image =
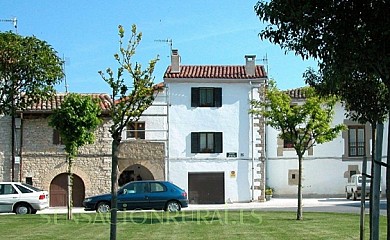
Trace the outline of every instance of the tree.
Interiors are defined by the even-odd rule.
[[[62,65],[62,60],[56,55],[57,53],[47,42],[40,40],[35,37],[25,37],[9,32],[0,33],[0,114],[13,115],[16,109],[24,109],[32,104],[43,98],[51,96],[55,91],[54,86],[59,83],[63,76]]]
[[[56,91],[54,89],[55,84],[59,83],[63,76],[62,65],[61,59],[56,55],[56,51],[44,41],[40,40],[35,37],[25,37],[9,32],[0,32],[0,114],[11,115],[11,127],[12,131],[11,136],[12,147],[11,151],[12,159],[12,167],[11,180],[14,181],[15,173],[14,174],[15,156],[15,113],[17,109],[22,110],[29,106],[40,99],[46,98]]]
[[[65,150],[67,154],[68,171],[67,169],[68,177],[68,190],[67,194],[68,202],[68,220],[72,219],[72,197],[73,177],[72,168],[74,160],[77,157],[79,148],[87,144],[92,144],[94,141],[94,131],[101,123],[99,116],[101,112],[101,108],[97,103],[98,100],[86,95],[81,95],[73,93],[66,96],[63,102],[59,108],[55,109],[50,117],[49,124],[51,126],[59,132],[62,141],[65,146]]]
[[[275,0],[269,1],[261,1],[257,3],[255,7],[256,14],[264,21],[268,21],[269,25],[259,34],[262,39],[268,39],[273,43],[278,44],[287,51],[293,51],[304,58],[314,57],[318,59],[320,72],[325,76],[322,80],[327,86],[338,86],[340,81],[348,79],[340,76],[348,77],[353,74],[360,73],[380,79],[389,91],[390,87],[390,35],[389,27],[390,23],[390,17],[388,13],[390,8],[390,2],[381,0],[357,1],[334,1],[330,0],[318,1],[311,0],[305,1]],[[386,190],[388,216],[390,219],[390,171],[386,171]],[[388,133],[387,163],[390,162],[390,137]],[[387,234],[390,239],[390,221],[388,221]],[[388,123],[390,129],[390,120]]]
[[[390,48],[389,44],[390,38],[389,26],[390,22],[390,16],[387,14],[390,8],[390,2],[381,0],[357,1],[335,1],[331,0],[317,1],[313,0],[303,1],[279,0],[266,1],[262,0],[257,3],[255,7],[256,14],[264,21],[268,21],[269,25],[260,33],[260,37],[278,45],[287,50],[292,51],[304,58],[314,57],[321,61],[320,69],[330,64],[337,67],[374,73],[388,85],[390,84]]]
[[[346,127],[342,124],[331,127],[334,114],[334,106],[336,102],[336,98],[321,98],[314,94],[314,90],[309,87],[301,89],[306,97],[305,102],[301,105],[292,105],[291,98],[287,93],[278,90],[275,83],[271,81],[266,92],[266,101],[262,102],[257,100],[251,101],[254,109],[251,113],[262,115],[266,120],[266,124],[280,131],[280,138],[284,140],[292,143],[298,157],[298,197],[297,220],[303,220],[302,203],[302,191],[303,157],[306,151],[317,144],[321,144],[332,140]]]
[[[349,75],[345,72],[344,76],[339,76],[339,80],[335,82],[338,85],[334,84],[328,85],[329,81],[322,80],[328,76],[325,74],[317,74],[314,70],[310,69],[305,72],[304,77],[309,85],[314,87],[319,94],[323,96],[328,96],[336,93],[345,103],[345,109],[347,110],[346,117],[347,117],[362,124],[369,123],[371,124],[372,134],[372,153],[371,158],[372,166],[377,165],[381,159],[375,160],[376,146],[377,148],[376,140],[377,124],[383,124],[389,111],[388,100],[389,99],[388,90],[383,82],[378,78],[374,76],[368,76],[364,73],[359,72]],[[370,229],[372,229],[373,209],[373,191],[370,191]],[[377,177],[373,167],[371,169],[371,177]],[[361,236],[364,236],[364,224],[361,224]],[[364,205],[364,200],[365,196],[362,195],[362,208]],[[361,217],[364,223],[364,214]],[[365,157],[362,161],[368,161]]]
[[[98,71],[104,81],[108,83],[112,90],[112,96],[113,102],[109,110],[113,123],[110,129],[112,140],[112,162],[111,185],[112,202],[111,200],[110,239],[116,240],[117,210],[118,172],[118,165],[119,145],[121,141],[121,134],[124,128],[130,123],[138,121],[142,114],[154,102],[156,90],[153,83],[154,79],[153,74],[158,58],[152,59],[146,69],[142,71],[141,64],[137,63],[133,64],[132,57],[135,55],[136,49],[142,38],[142,33],[137,33],[136,25],[132,25],[131,35],[126,48],[123,44],[125,33],[125,29],[119,24],[119,53],[114,54],[115,59],[119,65],[116,75],[109,67],[105,73]],[[132,80],[132,84],[127,85],[124,78],[126,71]]]

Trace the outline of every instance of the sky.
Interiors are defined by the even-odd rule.
[[[245,65],[245,55],[252,54],[257,56],[257,64],[264,65],[268,72],[268,76],[276,81],[278,88],[285,90],[301,87],[305,85],[302,74],[309,67],[316,67],[316,62],[312,60],[305,60],[291,52],[287,53],[277,45],[273,45],[267,40],[262,40],[257,36],[267,24],[259,20],[254,11],[254,7],[257,1],[243,0],[190,0],[186,1],[180,0],[97,0],[93,1],[79,0],[28,0],[0,0],[0,32],[9,31],[15,31],[14,25],[6,20],[17,19],[17,33],[23,36],[34,36],[49,43],[65,61],[65,73],[69,92],[86,93],[111,93],[110,88],[97,72],[101,70],[105,71],[109,67],[115,70],[118,66],[113,56],[119,49],[118,25],[123,25],[129,37],[132,24],[136,24],[138,32],[142,32],[142,39],[133,60],[146,67],[149,61],[159,55],[159,59],[154,74],[156,83],[163,82],[163,76],[166,69],[170,64],[170,45],[166,40],[172,40],[172,49],[178,49],[182,65]],[[65,92],[65,83],[63,82],[55,88],[60,92]]]

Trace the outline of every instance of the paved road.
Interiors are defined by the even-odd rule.
[[[203,205],[190,204],[188,208],[183,209],[183,211],[210,210],[237,210],[242,209],[246,210],[283,211],[296,211],[297,205],[297,199],[287,198],[274,198],[269,201],[265,202],[237,203],[225,204],[209,204]],[[334,212],[353,213],[360,214],[360,201],[354,201],[341,198],[303,198],[303,211],[328,212]],[[67,209],[62,207],[58,208],[55,207],[39,211],[38,214],[43,214],[66,213]],[[380,215],[386,215],[386,201],[381,199],[380,206]],[[73,208],[73,213],[88,213],[83,210],[83,208]],[[369,202],[366,200],[366,212],[368,212]]]

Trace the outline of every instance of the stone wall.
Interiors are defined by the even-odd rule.
[[[53,179],[60,174],[67,172],[66,154],[63,145],[57,145],[53,144],[53,131],[52,127],[48,126],[48,118],[41,117],[39,118],[27,118],[23,119],[22,167],[22,181],[25,181],[26,177],[31,177],[34,185],[43,189],[48,190]],[[83,180],[85,187],[85,196],[89,196],[109,192],[111,185],[111,148],[112,140],[109,130],[111,123],[108,119],[104,119],[103,124],[95,131],[95,143],[80,148],[79,154],[72,168],[72,172],[78,176]],[[155,179],[164,180],[165,172],[165,146],[163,142],[151,142],[143,140],[132,141],[123,141],[120,146],[119,165],[119,172],[121,172],[130,166],[137,164],[144,166],[152,173]]]
[[[50,183],[56,176],[67,171],[66,155],[63,145],[57,145],[53,144],[53,129],[48,124],[48,118],[38,118],[36,119],[23,119],[22,167],[22,182],[27,177],[31,177],[34,185],[46,190],[50,189]],[[79,154],[73,165],[72,172],[80,177],[84,182],[87,196],[109,191],[110,187],[111,165],[111,138],[108,130],[111,123],[105,118],[103,124],[95,131],[95,143],[80,148]]]
[[[165,180],[165,144],[162,142],[151,142],[143,140],[137,140],[135,141],[123,141],[119,148],[119,152],[118,167],[120,172],[121,172],[130,166],[138,164],[145,167],[152,173],[155,180]]]
[[[11,164],[12,166],[11,159],[11,117],[7,116],[0,115],[0,181],[11,181]]]

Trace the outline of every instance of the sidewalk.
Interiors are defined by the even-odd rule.
[[[189,210],[206,209],[210,210],[215,209],[256,209],[279,208],[292,208],[297,207],[298,201],[296,198],[273,198],[269,201],[263,202],[237,203],[215,204],[206,205],[198,204],[190,204],[187,209]],[[342,198],[303,198],[303,207],[312,207],[329,206],[333,206],[343,204],[349,204],[353,201]]]
[[[237,203],[215,204],[190,204],[188,208],[184,208],[183,211],[199,210],[203,210],[234,209],[256,209],[279,208],[292,208],[297,207],[297,199],[293,198],[273,198],[269,201],[263,202]],[[306,207],[332,206],[343,204],[349,204],[353,201],[340,198],[309,198],[305,199],[304,197],[303,202],[303,206]],[[54,214],[67,213],[67,207],[53,207],[37,212],[40,214]],[[84,211],[84,209],[80,207],[74,207],[72,210],[73,213],[94,213],[94,211]]]

